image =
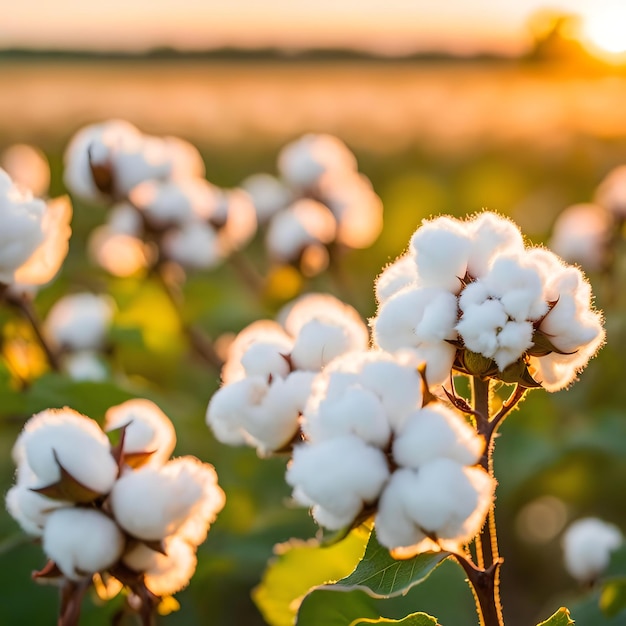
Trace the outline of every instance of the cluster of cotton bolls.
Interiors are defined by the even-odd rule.
[[[266,246],[270,257],[280,263],[296,263],[305,274],[313,275],[326,268],[329,262],[329,246],[336,245],[352,248],[365,248],[371,245],[378,236],[382,227],[382,204],[367,178],[359,173],[355,156],[343,142],[334,136],[323,134],[309,134],[283,147],[278,158],[279,178],[266,174],[255,174],[241,183],[251,197],[256,210],[259,223],[267,225]]]
[[[198,150],[188,142],[175,137],[155,137],[144,134],[128,122],[114,120],[82,128],[72,139],[65,154],[65,183],[73,193],[86,200],[112,204],[108,221],[93,233],[89,243],[90,253],[97,263],[113,274],[123,276],[134,274],[162,258],[173,261],[188,269],[204,269],[214,267],[229,254],[245,245],[256,233],[256,215],[249,197],[240,190],[223,190],[205,180],[205,167]]]
[[[66,581],[90,581],[95,574],[108,574],[135,593],[147,588],[155,596],[171,595],[186,586],[195,570],[197,546],[204,541],[209,527],[224,504],[225,499],[213,467],[189,456],[170,459],[176,440],[173,424],[157,406],[146,400],[131,400],[108,410],[103,429],[95,421],[68,408],[46,410],[33,416],[25,425],[13,448],[13,458],[17,466],[16,483],[6,495],[7,509],[26,532],[41,539],[44,552],[52,562],[45,570],[45,577],[62,584]],[[120,442],[113,447],[106,433],[118,432]]]
[[[576,520],[567,529],[563,536],[562,542],[566,569],[571,576],[583,584],[593,583],[607,568],[611,558],[611,554],[623,544],[623,537],[621,531],[614,525],[594,517],[589,517]]]
[[[72,379],[79,380],[103,380],[108,376],[107,368],[100,355],[107,346],[107,336],[115,310],[114,303],[110,297],[84,292],[61,297],[51,308],[44,322],[43,330],[46,337],[62,357],[62,366]]]
[[[579,263],[588,271],[603,271],[612,263],[612,246],[617,238],[621,236],[621,231],[626,215],[626,164],[612,169],[601,182],[594,194],[593,202],[572,205],[561,212],[555,221],[549,246],[567,261]]]
[[[240,332],[230,347],[228,356],[222,371],[223,386],[213,395],[207,410],[207,422],[219,441],[232,445],[246,444],[257,448],[261,455],[282,449],[299,436],[300,416],[309,395],[313,378],[332,359],[348,351],[367,348],[369,341],[368,329],[355,310],[329,295],[309,294],[288,305],[279,316],[280,323],[268,320],[255,322]]]
[[[542,386],[549,391],[556,391],[571,383],[605,340],[601,314],[593,308],[590,286],[580,269],[565,264],[551,251],[538,247],[527,247],[517,226],[507,219],[491,212],[483,212],[466,221],[442,216],[424,222],[413,235],[408,252],[386,268],[375,282],[378,310],[372,321],[375,343],[385,350],[412,349],[427,363],[426,376],[430,385],[446,383],[453,370],[472,375],[495,378],[527,387]]]
[[[350,526],[373,514],[377,536],[381,544],[395,551],[396,557],[429,550],[448,549],[458,550],[459,545],[469,542],[480,530],[493,499],[495,480],[477,464],[484,450],[485,442],[459,413],[422,393],[422,383],[415,354],[408,352],[393,355],[380,351],[347,353],[331,362],[315,380],[303,414],[302,427],[307,441],[295,446],[286,477],[296,501],[312,508],[313,517],[323,526],[335,530]]]
[[[71,231],[70,224],[72,213],[71,205],[66,197],[62,197],[47,201],[33,197],[32,193],[22,185],[16,184],[4,170],[0,169],[0,286],[4,290],[8,289],[16,295],[28,291],[51,280],[57,273],[68,252]]]

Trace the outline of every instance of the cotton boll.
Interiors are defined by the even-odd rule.
[[[86,487],[101,494],[108,493],[116,479],[118,471],[117,464],[111,454],[109,440],[95,421],[68,408],[55,410],[51,409],[40,412],[28,420],[13,449],[13,457],[18,465],[22,462],[27,463],[39,481],[36,487],[44,487],[57,482],[61,477],[60,465],[75,479]]]
[[[552,236],[550,240],[550,248],[568,262],[579,263],[585,268],[592,271],[601,270],[606,260],[608,246],[613,226],[613,218],[610,212],[600,206],[593,204],[576,204],[565,209],[558,217],[553,227]],[[626,194],[624,205],[626,209]]]
[[[439,458],[423,465],[419,470],[403,469],[395,471],[381,497],[376,523],[378,536],[382,543],[390,548],[410,546],[423,540],[423,535],[432,535],[442,540],[459,544],[467,543],[479,532],[492,501],[496,482],[481,468],[464,466],[449,459]],[[391,515],[398,515],[403,524],[396,523],[389,519]],[[415,528],[412,533],[408,532],[410,527],[408,522],[412,522]],[[393,531],[403,531],[396,537]]]
[[[324,174],[340,175],[357,170],[356,158],[343,142],[336,137],[326,134],[308,134],[282,148],[278,158],[278,169],[284,180],[291,186],[297,189],[308,189],[315,186]]]
[[[466,228],[460,221],[447,217],[439,217],[433,220],[423,222],[422,226],[412,236],[410,245],[415,258],[418,276],[418,285],[426,287],[435,287],[449,291],[454,294],[458,294],[462,286],[461,282],[467,271],[467,265],[472,246],[471,237]]]
[[[194,145],[187,141],[178,137],[170,136],[166,136],[162,138],[164,145],[166,154],[171,167],[170,174],[170,178],[174,180],[188,179],[195,179],[204,177],[206,172],[204,162],[199,151]]]
[[[266,236],[266,246],[271,255],[280,262],[291,262],[296,260],[308,245],[327,244],[334,240],[336,232],[336,219],[326,206],[312,199],[302,199],[295,202],[286,209],[278,213],[271,219]]]
[[[108,211],[107,220],[107,225],[111,232],[115,233],[124,234],[137,237],[141,237],[143,232],[143,220],[141,215],[134,206],[127,202],[121,202],[116,204]]]
[[[170,420],[157,405],[146,399],[132,399],[108,409],[105,415],[104,431],[108,432],[125,427],[123,451],[125,455],[131,455],[145,453],[151,453],[147,461],[149,463],[162,465],[173,453],[176,443],[176,434],[174,426]]]
[[[308,415],[303,428],[310,441],[319,442],[328,439],[352,434],[357,436],[367,443],[384,449],[389,441],[391,434],[391,429],[383,406],[378,396],[368,389],[356,385],[348,387],[341,395],[332,399],[322,400],[315,413]]]
[[[398,465],[414,469],[418,469],[423,465],[439,457],[447,458],[464,465],[475,465],[484,451],[485,442],[460,415],[440,404],[431,404],[426,407],[412,413],[407,420],[403,430],[393,443],[393,458]]]
[[[295,341],[291,357],[295,366],[300,369],[314,371],[318,371],[336,356],[345,352],[353,347],[346,329],[320,320],[310,320],[300,331]]]
[[[44,332],[58,345],[70,350],[97,350],[103,347],[114,312],[114,302],[107,296],[85,293],[78,293],[63,297],[54,304],[47,315],[44,326]]]
[[[398,292],[406,287],[414,285],[418,279],[417,270],[413,255],[409,254],[405,254],[392,263],[387,265],[375,281],[375,289],[376,299],[379,305],[381,305]]]
[[[110,496],[111,509],[117,523],[133,537],[148,541],[158,541],[175,532],[195,513],[202,501],[203,493],[203,484],[196,474],[195,467],[187,463],[170,462],[161,467],[145,465],[136,470],[125,473],[116,481]]]
[[[378,497],[387,479],[389,472],[386,459],[382,451],[368,445],[356,436],[348,436],[328,440],[315,444],[295,446],[293,458],[287,470],[286,480],[294,489],[294,497],[305,496],[305,505],[315,501],[313,516],[332,530],[349,525],[359,513],[364,505],[374,502]]]
[[[98,353],[88,350],[81,350],[83,351],[74,352],[63,356],[62,365],[63,369],[72,380],[97,382],[106,380],[109,376],[109,371],[106,364]]]
[[[90,577],[93,573],[105,570],[117,562],[121,556],[125,545],[124,535],[112,519],[97,510],[71,507],[60,509],[50,514],[45,526],[43,536],[43,549],[47,556],[53,560],[66,577],[72,580],[79,580]]]
[[[277,178],[269,174],[260,173],[247,177],[241,184],[242,189],[248,193],[256,210],[257,218],[259,223],[266,223],[274,214],[288,206],[293,200],[293,194],[285,184]]]
[[[143,544],[138,544],[123,556],[123,561],[132,570],[144,573],[144,582],[147,588],[156,596],[166,596],[173,595],[187,586],[196,569],[197,561],[195,548],[175,535],[166,541],[166,555],[155,552]]]
[[[50,513],[57,509],[69,506],[73,503],[51,499],[34,492],[27,484],[20,484],[18,479],[18,484],[10,488],[6,495],[5,503],[8,512],[19,524],[22,529],[29,534],[38,537],[42,536],[45,525]]]
[[[262,341],[251,345],[243,354],[241,358],[241,364],[245,370],[246,376],[279,377],[283,378],[287,376],[291,369],[289,358],[289,350],[290,346],[288,342],[279,342],[273,343]]]
[[[607,209],[617,217],[621,219],[626,216],[626,166],[622,165],[615,168],[609,172],[599,185],[594,198],[594,202]]]
[[[187,268],[198,270],[213,268],[223,260],[223,255],[218,236],[210,225],[198,220],[193,220],[184,223],[180,228],[169,230],[162,239],[162,250],[168,258]]]
[[[228,356],[221,373],[222,380],[225,385],[229,384],[246,376],[254,374],[269,376],[271,374],[284,376],[289,369],[285,358],[279,356],[280,362],[275,359],[276,355],[290,355],[293,345],[293,340],[278,323],[268,320],[257,320],[242,330],[231,344],[228,351]],[[242,357],[258,343],[261,347],[251,352],[247,360],[248,372],[242,363]],[[272,356],[272,366],[268,369],[264,364],[269,352]],[[273,369],[278,366],[278,370]]]
[[[93,230],[88,240],[88,254],[95,263],[114,276],[127,277],[138,274],[148,266],[152,258],[149,249],[141,239],[135,236],[113,232],[106,224]]]
[[[36,147],[26,144],[14,144],[5,149],[0,156],[0,167],[4,169],[15,183],[24,190],[29,190],[36,197],[41,197],[48,193],[50,181],[50,169],[48,161],[44,153]]]
[[[523,237],[519,229],[511,220],[491,212],[486,211],[477,215],[468,225],[470,229],[472,242],[471,251],[468,259],[467,270],[470,275],[475,278],[484,276],[488,271],[493,260],[502,253],[513,255],[523,254],[524,248]]]
[[[609,565],[611,553],[623,543],[623,536],[619,529],[614,525],[592,517],[578,519],[568,527],[563,536],[562,542],[566,570],[573,577],[583,583],[593,582]]]
[[[267,380],[261,377],[255,376],[235,381],[220,388],[212,397],[207,408],[206,423],[212,430],[218,441],[230,445],[244,445],[248,440],[244,430],[242,417],[249,409],[251,405],[266,394],[269,384]]]
[[[222,249],[228,254],[241,249],[253,238],[257,230],[257,220],[255,208],[247,194],[239,188],[223,191],[221,203],[224,213],[221,226],[218,230]]]

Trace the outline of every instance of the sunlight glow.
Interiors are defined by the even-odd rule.
[[[589,43],[601,53],[626,57],[626,5],[618,4],[613,4],[589,15],[586,19],[584,25],[584,34]]]

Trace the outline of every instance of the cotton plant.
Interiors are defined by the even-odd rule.
[[[0,168],[0,300],[20,311],[33,327],[34,334],[40,342],[53,368],[59,368],[58,360],[54,352],[46,343],[42,333],[39,320],[32,305],[32,300],[40,287],[50,282],[59,271],[68,252],[71,227],[72,208],[67,196],[48,200],[34,197],[31,191],[23,184],[16,184],[5,171]]]
[[[94,420],[69,408],[44,410],[27,421],[13,448],[12,455],[17,468],[16,482],[6,495],[7,509],[25,532],[40,541],[49,563],[33,576],[35,581],[59,585],[61,596],[59,625],[78,625],[82,596],[93,585],[103,598],[111,598],[125,588],[128,597],[123,611],[138,614],[142,624],[151,624],[159,603],[186,587],[197,565],[196,551],[225,502],[214,467],[190,456],[170,458],[176,443],[175,429],[167,417],[153,402],[137,399],[109,408],[102,427]]]
[[[89,380],[96,381],[106,379],[108,375],[107,367],[102,357],[108,346],[107,338],[112,322],[116,306],[110,297],[86,292],[82,292],[65,296],[58,300],[49,311],[43,323],[43,331],[49,342],[55,349],[59,355],[63,369],[75,380]]]
[[[208,406],[206,419],[217,439],[226,444],[253,446],[262,455],[289,449],[301,436],[301,417],[315,374],[335,357],[352,350],[365,349],[370,342],[367,327],[353,308],[326,294],[307,294],[285,307],[278,317],[279,321],[264,320],[255,322],[241,331],[230,346],[228,356],[222,370],[222,386],[213,396]]]
[[[265,244],[268,255],[274,263],[295,265],[307,276],[313,276],[325,270],[342,249],[360,249],[370,247],[380,233],[382,226],[382,205],[369,180],[359,172],[356,157],[339,138],[327,134],[307,134],[283,146],[277,158],[278,177],[268,174],[256,174],[245,179],[241,186],[249,195],[256,210],[258,222],[265,227]]]
[[[548,249],[529,245],[514,222],[486,210],[465,220],[443,216],[424,221],[412,236],[407,251],[383,270],[374,283],[378,310],[370,322],[373,343],[355,348],[344,343],[332,354],[332,333],[322,347],[325,358],[310,369],[307,384],[298,387],[297,404],[289,379],[298,360],[291,338],[274,324],[261,323],[246,330],[235,341],[223,374],[223,385],[210,402],[206,417],[217,438],[225,443],[254,445],[262,454],[276,449],[291,452],[285,476],[295,502],[308,507],[317,523],[340,538],[361,525],[374,529],[370,559],[387,549],[390,559],[438,562],[451,556],[461,565],[472,588],[481,626],[502,626],[503,618],[499,592],[500,566],[495,518],[496,481],[492,463],[496,434],[505,417],[518,405],[528,390],[540,388],[553,392],[570,386],[604,342],[603,315],[594,308],[590,285],[580,269],[567,264]],[[277,423],[288,409],[291,416],[280,436],[274,438]],[[494,388],[509,389],[509,397],[497,403]],[[329,308],[313,299],[320,316]],[[358,564],[353,576],[359,579],[360,567],[371,569],[369,565]],[[312,339],[310,346],[322,346],[320,339]],[[469,394],[460,379],[469,380]]]

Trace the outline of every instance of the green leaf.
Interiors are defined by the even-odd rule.
[[[600,608],[605,615],[609,617],[613,617],[620,613],[626,606],[626,578],[619,578],[607,582],[603,587],[600,595],[599,604]]]
[[[385,618],[375,619],[362,619],[360,618],[351,623],[350,626],[364,626],[368,624],[394,624],[404,626],[439,626],[437,619],[425,613],[419,612],[421,613],[414,613],[399,620]]]
[[[253,600],[270,626],[292,626],[301,598],[313,587],[338,580],[354,569],[355,565],[363,555],[367,534],[359,529],[352,532],[341,542],[325,547],[315,540],[307,541],[293,540],[275,547],[277,558],[272,561],[264,573],[262,581],[252,592]]]
[[[335,587],[353,588],[357,587],[362,588],[373,597],[380,598],[390,597],[406,593],[409,589],[425,580],[439,564],[450,555],[446,552],[429,552],[420,554],[413,558],[405,560],[394,560],[388,550],[379,544],[374,533],[372,533],[363,558],[352,573],[338,582]]]
[[[319,587],[304,597],[296,621],[296,626],[347,626],[364,619],[372,619],[376,621],[379,617],[379,613],[374,604],[374,600],[363,591],[344,589],[337,587]]]
[[[561,607],[558,611],[547,620],[537,625],[538,626],[574,626],[574,621],[570,618],[570,614],[567,608]]]

